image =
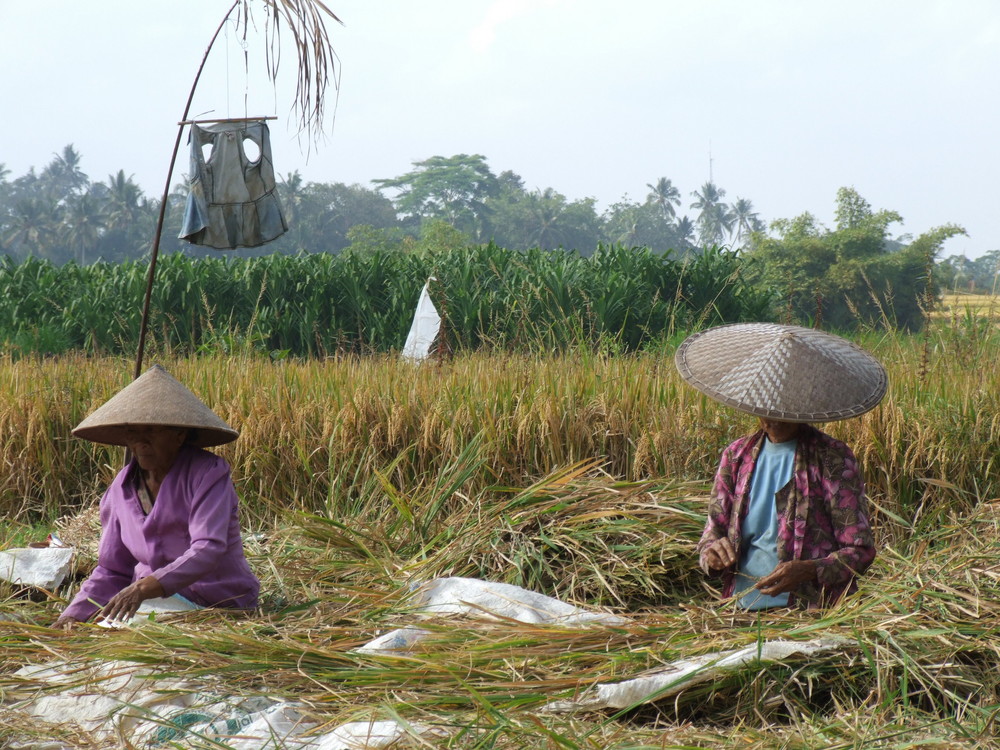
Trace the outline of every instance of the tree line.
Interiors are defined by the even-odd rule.
[[[710,181],[686,196],[665,176],[648,183],[644,200],[621,199],[599,214],[593,198],[570,200],[553,188],[528,189],[521,177],[510,170],[495,174],[482,155],[457,154],[415,161],[411,170],[396,177],[373,180],[372,186],[305,182],[297,171],[280,179],[279,192],[290,230],[262,248],[238,251],[241,257],[306,253],[440,253],[490,245],[515,251],[563,249],[587,258],[601,247],[638,247],[680,260],[723,246],[740,251],[746,277],[772,299],[770,317],[845,330],[860,325],[919,327],[940,286],[987,290],[994,288],[1000,249],[974,262],[957,256],[938,261],[946,239],[965,230],[953,224],[936,227],[915,238],[890,231],[903,218],[894,210],[873,208],[854,188],[841,188],[836,195],[834,227],[823,227],[811,213],[765,224],[748,198],[726,203],[726,191]],[[148,253],[159,207],[123,170],[95,183],[82,171],[80,154],[69,144],[38,173],[34,170],[13,179],[0,163],[0,253],[18,262],[28,258],[81,265],[141,259]],[[187,189],[183,181],[172,188],[160,249],[198,257],[216,257],[220,253],[177,240]]]
[[[700,247],[723,244],[738,246],[766,227],[748,198],[726,203],[726,191],[710,181],[691,193],[687,208],[695,212],[689,216],[682,208],[685,198],[671,180],[663,176],[646,185],[647,195],[641,202],[624,197],[599,214],[594,198],[571,200],[553,188],[528,189],[520,176],[509,170],[495,175],[482,155],[463,155],[435,156],[414,163],[414,169],[398,177],[374,180],[372,186],[305,182],[296,170],[280,178],[278,191],[291,230],[264,248],[240,252],[251,255],[305,252],[341,252],[351,244],[351,229],[364,226],[382,233],[387,241],[418,238],[427,223],[442,221],[459,232],[467,244],[493,243],[512,249],[565,247],[589,256],[601,243],[648,247],[657,252],[688,252]],[[0,252],[18,260],[31,256],[57,262],[120,261],[144,256],[150,247],[160,200],[147,195],[123,169],[101,181],[93,181],[82,169],[82,155],[68,144],[43,168],[15,177],[0,163]],[[177,239],[188,188],[183,180],[172,188],[160,248],[199,256],[213,253]]]
[[[942,288],[960,292],[1000,294],[1000,249],[988,251],[976,259],[970,259],[962,255],[952,255],[939,263],[937,269],[937,278]]]

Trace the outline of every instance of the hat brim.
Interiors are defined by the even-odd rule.
[[[231,428],[222,429],[191,425],[135,422],[130,423],[108,424],[89,427],[78,427],[72,430],[73,436],[93,442],[122,446],[126,446],[128,442],[126,438],[129,430],[138,427],[159,427],[183,429],[188,429],[192,431],[192,435],[187,442],[198,447],[210,447],[225,444],[236,440],[239,436],[239,432]]]
[[[690,336],[676,351],[675,364],[683,379],[695,388],[723,404],[752,415],[789,422],[828,422],[856,417],[876,407],[886,395],[888,380],[884,367],[869,353],[842,337],[809,328],[767,323],[744,323],[716,327]]]
[[[158,426],[183,428],[196,431],[190,441],[194,446],[207,447],[231,442],[239,436],[238,431],[229,426],[201,401],[197,396],[158,365],[154,365],[145,373],[124,388],[81,422],[71,433],[75,436],[96,442],[126,446],[126,430],[130,428]]]

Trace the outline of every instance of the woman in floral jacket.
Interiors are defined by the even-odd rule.
[[[876,554],[862,475],[852,450],[845,444],[810,425],[809,421],[830,421],[859,415],[879,404],[888,385],[883,367],[867,353],[840,337],[805,328],[767,324],[740,324],[712,329],[687,339],[678,351],[676,364],[687,381],[715,399],[760,417],[760,430],[733,442],[724,451],[715,480],[706,525],[698,547],[700,565],[706,573],[721,576],[723,597],[738,595],[738,604],[748,610],[788,606],[823,607],[856,590],[856,578],[870,566]]]
[[[861,473],[850,447],[809,425],[761,419],[761,431],[733,442],[723,454],[710,501],[706,526],[698,547],[700,567],[708,573],[722,574],[724,598],[733,595],[740,580],[737,551],[750,548],[743,541],[743,523],[750,509],[754,470],[763,447],[795,440],[792,479],[773,494],[776,522],[776,566],[752,585],[743,585],[743,601],[749,609],[789,594],[785,603],[811,607],[828,605],[856,588],[855,577],[869,567],[876,555]]]

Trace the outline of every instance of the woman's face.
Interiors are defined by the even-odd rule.
[[[188,431],[184,429],[164,426],[149,426],[147,427],[131,427],[126,430],[125,437],[127,448],[135,457],[142,470],[163,476],[169,470],[186,439]]]
[[[787,422],[760,417],[759,419],[761,429],[765,431],[770,442],[775,443],[779,443],[786,442],[796,437],[800,427],[800,423]]]

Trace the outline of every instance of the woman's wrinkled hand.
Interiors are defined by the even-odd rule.
[[[796,590],[803,584],[816,580],[816,562],[812,560],[794,560],[779,563],[772,572],[758,581],[755,588],[767,596],[775,596]]]
[[[69,616],[61,616],[50,626],[54,629],[61,629],[67,632],[71,631],[75,625],[79,624],[81,621]]]
[[[736,561],[736,556],[733,547],[728,538],[722,537],[714,542],[705,549],[705,560],[710,570],[717,571],[724,570],[735,565]]]
[[[100,616],[104,621],[122,623],[126,622],[135,615],[141,603],[148,599],[162,597],[165,593],[159,581],[154,576],[147,576],[129,585],[116,594],[101,611]]]

